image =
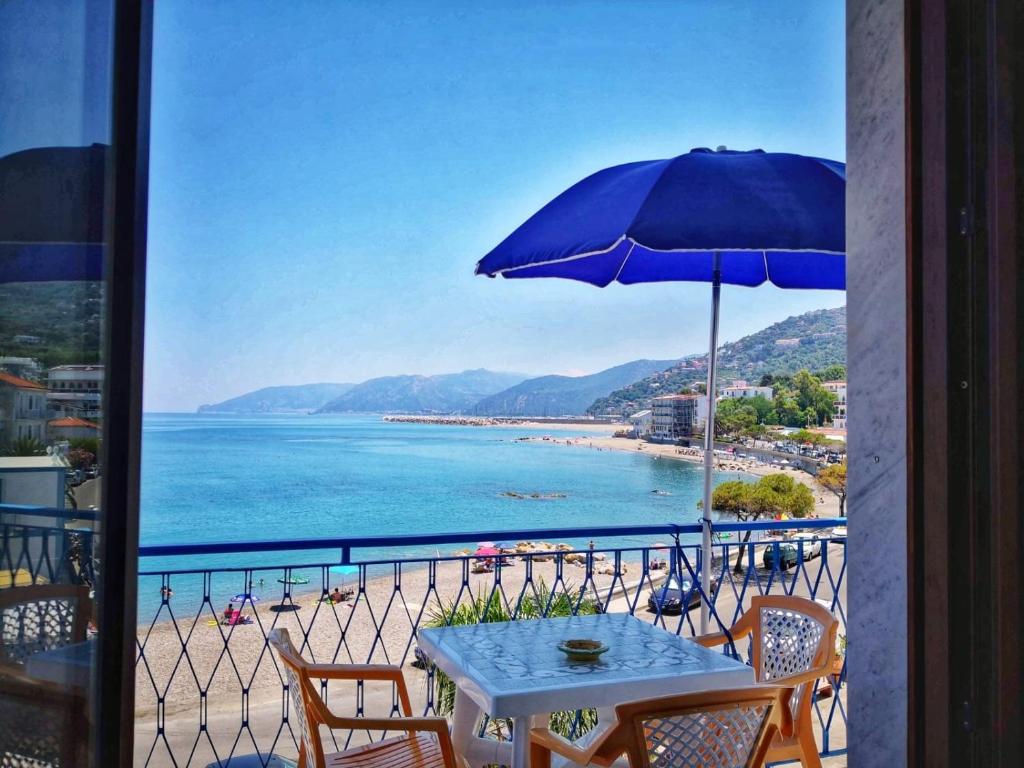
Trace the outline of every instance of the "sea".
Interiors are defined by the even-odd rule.
[[[571,430],[385,422],[380,415],[230,415],[153,413],[144,417],[140,540],[143,545],[245,542],[290,539],[316,539],[432,533],[492,532],[529,528],[696,523],[702,488],[702,467],[695,463],[654,458],[640,453],[564,445],[566,440],[581,436],[607,436],[582,425]],[[141,558],[140,572],[195,568],[264,567],[289,564],[339,562],[338,549],[308,551]],[[411,547],[398,545],[384,549],[352,551],[354,561],[442,554],[473,544]],[[650,544],[663,536],[619,538],[616,545]],[[546,436],[551,439],[525,442],[516,438]],[[738,475],[717,473],[716,483]],[[683,543],[700,541],[694,534]]]

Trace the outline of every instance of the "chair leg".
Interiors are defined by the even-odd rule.
[[[802,768],[821,768],[822,765],[815,740],[813,735],[813,731],[809,728],[804,728],[799,736],[799,740],[801,751],[801,756],[800,761]]]
[[[540,744],[530,743],[530,764],[531,768],[551,768],[551,751]]]

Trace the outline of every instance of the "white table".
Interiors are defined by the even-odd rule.
[[[92,639],[86,641],[32,654],[26,660],[24,673],[36,679],[83,689],[89,687],[91,671],[94,665],[96,640]]]
[[[431,660],[454,681],[457,688],[452,734],[454,746],[474,767],[497,761],[519,768],[528,766],[528,729],[541,726],[552,712],[590,707],[597,708],[605,729],[615,704],[658,696],[748,686],[756,683],[753,668],[624,613],[495,623],[419,630],[418,644]],[[575,638],[598,639],[611,648],[595,663],[570,662],[556,646],[560,641]],[[513,744],[475,737],[483,712],[495,718],[513,719]]]

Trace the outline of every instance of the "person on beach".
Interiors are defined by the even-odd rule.
[[[223,614],[224,619],[229,622],[231,621],[235,613],[233,603],[229,603]]]
[[[334,603],[339,603],[344,601],[345,597],[338,587],[336,586],[330,596],[331,602]]]

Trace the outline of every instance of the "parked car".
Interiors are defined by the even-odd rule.
[[[810,560],[820,556],[822,552],[822,545],[820,540],[815,533],[798,533],[791,538],[795,541],[799,540],[803,541],[803,560]]]
[[[648,600],[648,610],[653,613],[659,612],[663,615],[681,615],[684,598],[689,594],[688,610],[699,606],[701,601],[699,589],[692,588],[690,580],[681,582],[673,582],[652,590]],[[711,581],[711,590],[713,596],[717,590],[718,582],[714,577]]]
[[[789,542],[780,542],[777,546],[779,554],[779,570],[786,570],[797,565],[799,560],[799,553],[796,545]],[[773,545],[766,548],[763,555],[763,565],[765,569],[773,569],[775,562],[776,545]]]

